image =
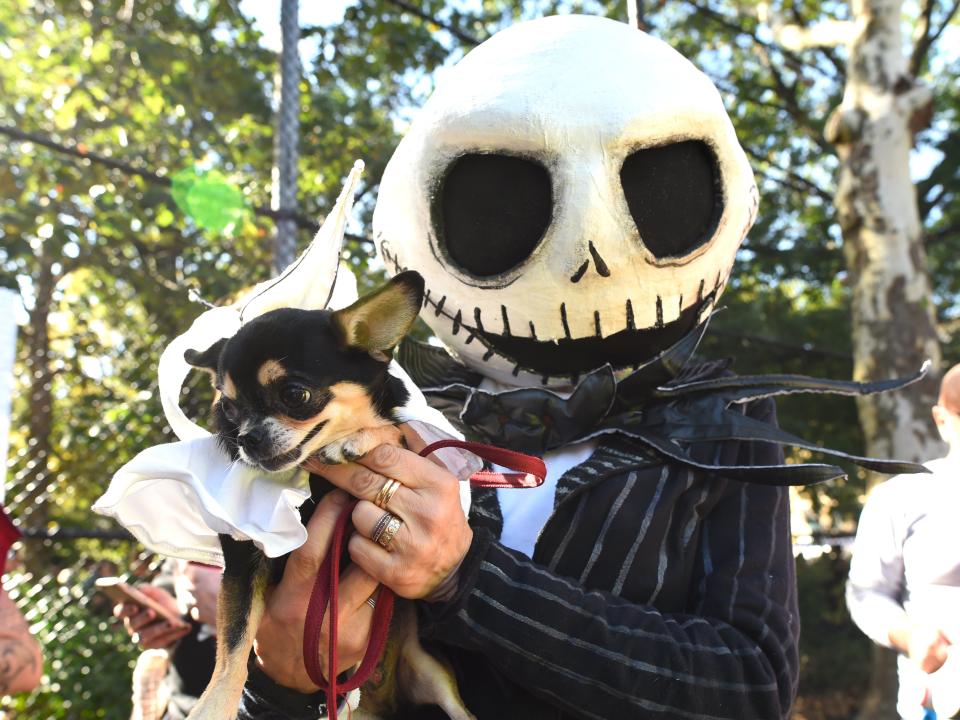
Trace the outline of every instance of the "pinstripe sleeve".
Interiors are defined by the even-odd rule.
[[[495,541],[489,533],[477,530],[473,547],[464,562],[457,598],[427,608],[422,629],[435,640],[481,653],[511,679],[574,716],[586,718],[662,717],[707,720],[787,717],[796,690],[798,621],[786,490],[726,482],[723,496],[705,520],[686,613],[667,614],[650,605],[634,603],[609,593],[588,591],[574,581],[557,575]]]

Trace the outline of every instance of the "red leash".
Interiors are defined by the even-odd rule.
[[[338,696],[361,686],[369,678],[383,654],[392,616],[395,596],[391,589],[381,586],[376,599],[367,650],[356,672],[341,684],[334,675],[328,680],[324,677],[320,665],[320,630],[329,604],[330,622],[328,657],[328,668],[335,669],[337,665],[337,610],[340,560],[345,539],[353,528],[351,516],[358,501],[353,499],[342,512],[336,524],[330,548],[319,570],[311,593],[304,625],[303,654],[306,671],[312,682],[326,691],[328,718],[337,720]],[[470,477],[471,486],[485,488],[528,488],[540,486],[546,477],[546,469],[543,461],[539,458],[484,444],[449,439],[436,442],[425,447],[419,454],[423,457],[443,448],[454,447],[467,450],[490,462],[510,469],[514,472],[479,471]]]
[[[424,457],[440,449],[451,447],[464,449],[481,458],[499,466],[510,468],[515,472],[478,471],[469,478],[470,486],[481,488],[530,488],[537,487],[543,483],[546,477],[546,467],[542,459],[490,445],[475,442],[447,439],[432,443],[419,452],[420,456]]]

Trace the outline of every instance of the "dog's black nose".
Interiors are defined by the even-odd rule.
[[[261,445],[266,436],[266,434],[262,428],[253,428],[245,433],[238,436],[238,441],[243,449],[248,452],[252,452],[258,449]]]

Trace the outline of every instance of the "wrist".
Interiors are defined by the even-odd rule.
[[[473,543],[473,532],[471,527],[467,526],[466,539],[464,543],[460,558],[440,583],[435,587],[426,595],[422,599],[427,602],[446,602],[452,599],[456,594],[459,584],[460,570],[467,555]]]
[[[459,578],[460,568],[463,562],[462,558],[446,577],[428,594],[422,599],[427,602],[446,602],[452,599],[456,594],[459,584]]]

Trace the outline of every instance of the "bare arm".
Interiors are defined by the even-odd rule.
[[[39,684],[42,674],[42,656],[39,644],[30,634],[27,624],[19,610],[4,590],[0,589],[0,695],[31,691]]]

